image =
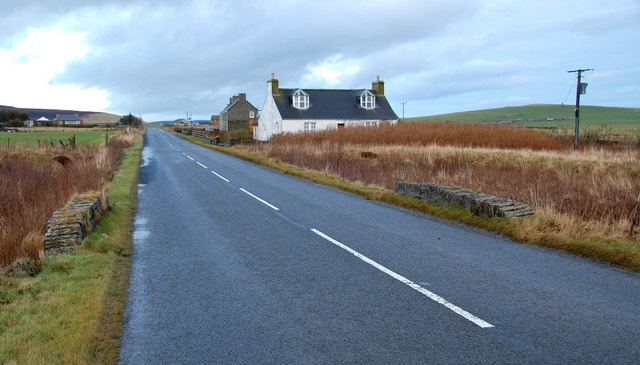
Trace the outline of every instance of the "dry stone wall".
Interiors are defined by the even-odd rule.
[[[395,191],[401,194],[412,196],[441,205],[450,205],[457,204],[470,209],[475,215],[486,215],[490,217],[521,217],[533,215],[534,211],[526,204],[515,201],[511,199],[502,198],[485,194],[480,194],[468,189],[458,188],[451,186],[425,182],[406,182],[401,179],[397,179]]]
[[[108,209],[108,202],[105,194],[97,192],[93,192],[75,196],[68,205],[54,213],[47,225],[47,231],[44,238],[45,252],[46,256],[70,251],[77,247],[92,232],[103,213]]]

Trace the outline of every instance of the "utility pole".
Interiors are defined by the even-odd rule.
[[[594,69],[577,69],[579,70],[566,71],[569,73],[577,73],[576,101],[575,114],[575,133],[574,146],[574,150],[579,150],[579,116],[580,94],[586,94],[586,88],[588,84],[581,82],[582,72],[590,71]]]
[[[408,104],[406,103],[408,102],[404,101],[399,102],[402,104],[402,121],[400,122],[404,123],[405,115],[404,111],[405,109],[405,104]]]

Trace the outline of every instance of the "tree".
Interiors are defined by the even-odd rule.
[[[28,118],[28,114],[19,111],[15,109],[8,109],[4,110],[0,110],[0,124],[13,127],[23,127],[25,122]]]
[[[142,119],[138,118],[134,116],[130,113],[130,114],[122,116],[120,119],[119,123],[124,125],[131,126],[135,126],[137,127],[142,125]]]

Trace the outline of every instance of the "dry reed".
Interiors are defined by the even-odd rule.
[[[93,147],[83,146],[76,149],[66,149],[50,147],[31,147],[0,148],[0,268],[9,265],[17,258],[26,256],[36,258],[39,254],[39,246],[32,242],[44,233],[47,221],[55,210],[63,206],[75,194],[86,191],[100,189],[106,180],[111,179],[126,148],[131,145],[134,137],[126,134],[119,134],[105,146]]]
[[[394,179],[401,178],[410,181],[425,181],[453,185],[528,203],[539,213],[540,231],[562,231],[573,237],[586,237],[602,239],[623,237],[630,224],[629,215],[640,188],[640,151],[629,149],[623,151],[593,150],[575,152],[540,133],[521,127],[444,124],[417,124],[360,128],[278,136],[268,143],[258,144],[248,148],[286,163],[335,174],[352,181],[394,189]]]
[[[462,147],[474,147],[543,150],[567,150],[568,146],[556,141],[548,136],[533,130],[499,125],[484,125],[465,123],[403,123],[396,125],[383,125],[376,127],[367,127],[327,130],[310,133],[286,134],[277,136],[271,141],[273,144],[288,143],[315,145],[327,142],[338,144],[373,145],[454,145]]]

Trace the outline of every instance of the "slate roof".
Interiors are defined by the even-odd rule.
[[[43,116],[51,120],[55,119],[57,114],[78,114],[83,115],[91,112],[70,110],[48,109],[21,108],[17,108],[2,106],[0,106],[0,109],[15,109],[22,112],[27,113],[30,119],[35,120]]]
[[[380,120],[384,119],[391,120],[399,119],[384,96],[376,96],[376,108],[369,110],[361,107],[357,97],[362,93],[363,89],[355,90],[306,89],[301,89],[309,95],[310,107],[302,111],[292,106],[291,97],[297,89],[280,89],[280,95],[273,95],[274,100],[283,119],[334,119],[357,120],[373,119]]]
[[[61,115],[55,118],[54,120],[57,121],[79,121],[83,120],[79,117],[75,115],[71,115],[67,114],[65,115]]]
[[[221,114],[222,114],[229,111],[237,105],[237,104],[242,100],[238,99],[226,106],[220,113]],[[253,108],[257,110],[249,101],[245,99],[244,101],[245,101]]]
[[[231,103],[224,108],[224,109],[219,113],[222,114],[229,111],[231,109],[237,104],[238,104],[239,100],[237,100],[232,103]]]

